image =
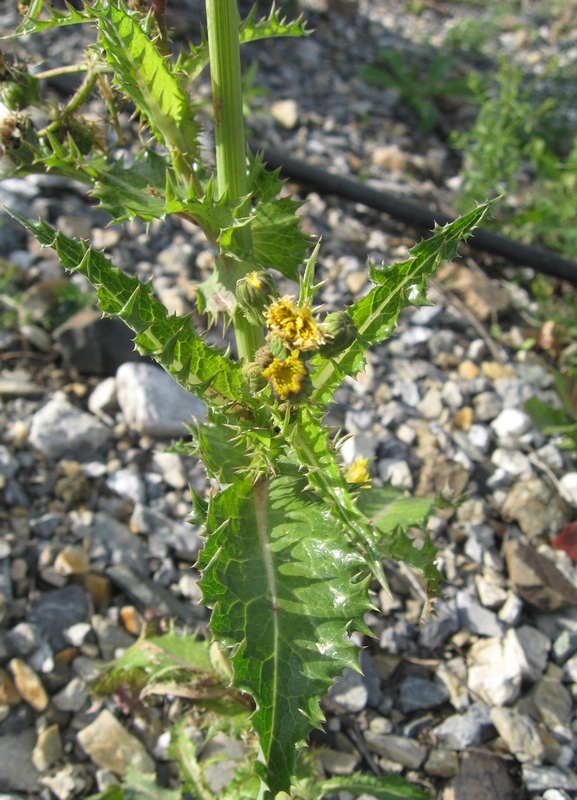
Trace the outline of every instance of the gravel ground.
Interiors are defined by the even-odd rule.
[[[420,582],[401,565],[386,565],[393,595],[375,594],[376,611],[366,619],[375,636],[361,656],[364,675],[344,674],[323,702],[327,718],[323,764],[328,774],[347,774],[357,767],[378,774],[398,771],[442,800],[476,800],[481,797],[557,800],[577,796],[577,568],[569,554],[552,546],[555,537],[577,519],[577,460],[553,438],[539,434],[521,407],[530,396],[558,405],[550,361],[522,349],[526,316],[536,311],[527,292],[516,282],[485,274],[514,276],[509,266],[463,250],[463,260],[445,266],[429,290],[434,306],[405,311],[395,336],[371,353],[366,374],[340,388],[329,420],[351,435],[343,458],[371,457],[375,482],[388,481],[416,496],[464,495],[462,504],[429,520],[445,583],[436,616],[418,628],[424,597]],[[0,790],[4,798],[80,798],[106,786],[123,767],[117,752],[143,767],[162,762],[161,733],[170,713],[169,704],[147,729],[112,701],[91,699],[88,684],[104,663],[135,640],[145,615],[172,617],[179,626],[204,629],[208,615],[198,604],[197,573],[191,568],[202,542],[188,522],[188,483],[201,492],[205,480],[196,461],[165,450],[184,430],[181,422],[204,411],[154,366],[136,359],[124,329],[87,308],[49,334],[39,322],[57,308],[62,271],[50,252],[42,252],[7,220],[0,231],[3,257],[14,267],[21,311],[18,325],[0,332],[0,682]],[[396,47],[424,58],[426,42],[442,51],[451,27],[489,28],[491,10],[469,4],[367,0],[308,0],[302,7],[316,32],[312,38],[252,45],[245,55],[260,64],[249,123],[251,139],[338,173],[446,210],[453,202],[459,164],[446,135],[471,121],[472,108],[444,100],[436,127],[424,135],[397,91],[371,88],[356,73],[383,48]],[[206,277],[214,257],[202,234],[173,220],[162,226],[106,228],[107,216],[91,208],[83,190],[52,178],[5,181],[0,187],[1,203],[107,248],[117,266],[151,280],[165,303],[180,314],[192,309],[191,281]],[[326,283],[322,300],[332,309],[367,292],[366,261],[399,260],[420,234],[366,208],[311,192],[302,216],[306,231],[324,236],[319,268]],[[490,68],[500,53],[535,70],[548,54],[575,59],[574,3],[549,16],[539,3],[522,3],[503,17],[481,50],[460,53],[469,67]],[[85,32],[75,29],[17,44],[44,68],[76,59]],[[198,2],[176,6],[171,21],[179,35],[198,32]],[[0,28],[11,28],[14,13],[7,7]],[[94,742],[104,737],[108,746],[95,758]],[[501,328],[498,343],[488,334],[494,322]],[[54,94],[72,86],[53,82]]]

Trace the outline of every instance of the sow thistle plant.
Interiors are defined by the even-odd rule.
[[[114,224],[137,218],[147,223],[175,216],[200,226],[215,251],[213,275],[197,286],[197,317],[170,315],[149,284],[122,272],[102,253],[46,224],[13,214],[42,245],[55,250],[64,269],[85,275],[96,288],[103,315],[121,317],[134,332],[138,352],[155,359],[179,384],[206,403],[206,421],[194,423],[189,451],[201,458],[214,490],[206,497],[193,494],[193,522],[204,525],[205,544],[197,564],[204,603],[209,607],[212,643],[173,632],[142,639],[113,666],[99,689],[113,692],[124,680],[142,698],[182,695],[198,706],[196,725],[204,730],[204,745],[191,735],[188,718],[174,727],[169,754],[179,766],[181,782],[175,789],[157,788],[152,777],[129,773],[123,786],[110,788],[103,798],[152,796],[172,800],[187,792],[203,800],[215,797],[204,774],[203,747],[220,730],[243,740],[249,754],[220,798],[318,797],[343,790],[383,798],[424,797],[423,792],[396,777],[382,778],[367,775],[322,779],[303,746],[311,730],[323,722],[319,702],[344,668],[359,669],[353,633],[371,635],[363,616],[372,609],[368,588],[386,584],[382,560],[397,559],[420,571],[431,596],[439,588],[434,548],[428,537],[418,549],[406,530],[425,523],[434,503],[429,500],[406,498],[390,487],[371,487],[367,461],[345,468],[337,455],[340,441],[323,422],[327,409],[344,378],[363,372],[366,350],[391,335],[402,308],[426,304],[426,280],[483,218],[492,204],[480,206],[413,247],[404,263],[377,266],[369,263],[370,292],[347,308],[327,314],[315,306],[315,267],[319,251],[299,229],[298,202],[279,195],[282,181],[246,149],[243,126],[239,45],[264,38],[305,35],[303,20],[288,22],[273,8],[267,17],[240,20],[235,0],[206,0],[207,36],[172,55],[161,2],[148,11],[120,0],[99,0],[62,11],[32,0],[22,21],[8,39],[83,24],[95,29],[95,39],[76,68],[83,81],[65,105],[57,108],[42,100],[42,83],[23,66],[1,62],[0,89],[3,104],[0,153],[3,176],[47,173],[82,181]],[[199,107],[192,99],[191,86],[210,67],[213,97],[216,168],[203,162],[199,142]],[[140,122],[140,143],[135,157],[124,157],[117,111],[128,102]],[[209,345],[193,320],[203,315],[206,325],[231,324],[237,346],[226,352]],[[109,115],[98,124],[83,119],[83,108],[96,91],[104,98]],[[298,292],[280,296],[275,275],[298,283]]]

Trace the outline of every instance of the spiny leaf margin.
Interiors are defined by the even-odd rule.
[[[216,640],[224,647],[232,648],[233,685],[253,695],[258,707],[251,720],[260,742],[265,764],[256,766],[274,797],[280,791],[290,792],[296,752],[312,727],[318,726],[322,718],[318,700],[345,667],[358,669],[355,647],[345,640],[345,633],[365,629],[363,615],[370,607],[365,564],[336,527],[323,502],[305,489],[306,481],[297,474],[296,466],[287,462],[281,466],[281,473],[267,482],[240,481],[210,500],[207,524],[208,541],[199,559],[203,602],[213,609],[210,626]]]
[[[33,223],[13,211],[9,211],[41,244],[55,250],[63,267],[69,271],[82,273],[96,287],[100,306],[106,316],[119,316],[137,335],[134,340],[138,351],[153,358],[187,390],[207,403],[224,404],[237,400],[242,391],[243,381],[240,365],[207,344],[196,333],[189,317],[169,316],[166,308],[154,295],[150,286],[126,275],[114,266],[105,256],[82,241],[70,238],[43,222]]]
[[[321,364],[313,379],[314,390],[312,398],[315,402],[325,405],[331,402],[333,394],[346,375],[356,375],[364,366],[364,351],[370,346],[380,343],[391,335],[395,328],[400,312],[410,305],[426,305],[426,279],[434,274],[442,260],[456,258],[458,243],[468,238],[486,215],[490,214],[500,197],[480,205],[469,213],[444,226],[436,226],[432,236],[409,249],[410,257],[403,262],[388,266],[384,264],[377,268],[370,264],[370,278],[375,285],[367,295],[349,307],[348,313],[358,329],[358,338],[344,354],[328,363]]]

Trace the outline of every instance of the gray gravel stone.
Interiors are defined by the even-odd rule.
[[[577,632],[571,632],[564,629],[558,636],[553,643],[552,650],[552,654],[553,658],[557,664],[562,664],[577,652]]]
[[[577,776],[574,772],[566,771],[550,766],[537,766],[525,764],[522,771],[525,786],[529,792],[541,792],[548,789],[561,789],[573,792],[577,791]]]
[[[63,632],[73,624],[86,621],[88,617],[90,608],[88,596],[84,590],[78,585],[71,585],[63,588],[41,594],[32,604],[28,620],[36,625],[47,639],[54,652],[64,649],[67,645]]]
[[[101,512],[94,515],[93,522],[84,532],[89,537],[92,543],[92,549],[102,547],[107,557],[107,563],[114,565],[119,564],[125,564],[143,577],[148,575],[147,551],[146,542],[130,531],[128,527],[119,522],[108,514]]]
[[[404,737],[389,735],[382,735],[367,731],[365,734],[365,740],[369,750],[406,767],[410,769],[419,769],[426,759],[429,751],[424,747],[413,740]]]
[[[473,400],[473,405],[476,422],[488,422],[494,419],[502,411],[503,404],[502,400],[493,392],[485,391],[476,395]]]
[[[18,733],[7,734],[0,737],[0,790],[7,791],[37,792],[40,788],[38,782],[39,773],[31,766],[33,750],[36,744],[36,734],[32,728]]]
[[[42,407],[32,418],[29,439],[30,443],[47,458],[52,459],[67,457],[82,461],[91,457],[106,444],[110,437],[110,430],[90,414],[79,410],[62,397],[56,396]]]
[[[533,688],[531,695],[532,701],[542,721],[553,731],[559,728],[564,728],[568,722],[571,712],[571,696],[569,691],[561,682],[544,678],[537,682]]]
[[[0,445],[0,476],[6,479],[12,478],[18,470],[20,465],[18,459],[8,448],[3,445]]]
[[[447,602],[443,600],[439,600],[435,605],[435,615],[429,618],[424,625],[419,638],[419,646],[429,650],[435,650],[441,648],[448,638],[460,630],[460,623],[459,612],[455,602],[451,601]]]
[[[399,697],[399,705],[403,713],[407,714],[415,711],[432,709],[442,705],[449,700],[450,695],[446,687],[440,684],[417,677],[410,676],[401,683]]]
[[[523,678],[534,682],[541,677],[546,667],[551,646],[551,640],[536,628],[528,625],[524,625],[516,629],[512,629],[507,632],[505,639],[505,645],[509,654],[513,649],[518,653],[518,660]]]
[[[342,674],[329,689],[328,697],[342,709],[347,712],[352,713],[357,713],[361,711],[366,707],[368,699],[368,690],[365,684],[363,676],[359,673],[347,667]]]
[[[146,364],[125,363],[119,368],[116,375],[118,402],[125,420],[129,427],[139,433],[161,438],[180,437],[186,434],[185,424],[191,423],[193,417],[204,421],[206,413],[204,404],[177,384],[175,380],[160,368]]]
[[[491,720],[490,711],[488,707],[480,703],[475,703],[463,714],[457,714],[449,717],[432,731],[438,743],[450,749],[457,750],[463,750],[469,747],[476,747],[494,736],[495,732],[494,726]]]
[[[106,481],[107,487],[121,497],[133,503],[144,503],[146,500],[146,489],[144,481],[135,465],[129,465],[128,467],[117,470],[110,475]]]
[[[475,601],[468,593],[462,592],[458,592],[456,596],[456,603],[459,616],[460,626],[465,628],[475,634],[488,637],[497,636],[502,636],[505,631],[505,627],[495,613],[485,608]]]

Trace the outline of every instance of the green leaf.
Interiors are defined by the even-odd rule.
[[[374,530],[365,517],[358,509],[355,498],[344,476],[342,468],[337,459],[333,443],[330,441],[328,429],[323,425],[318,412],[309,406],[304,406],[298,410],[298,415],[293,429],[292,442],[300,466],[305,467],[309,484],[321,496],[334,517],[342,527],[344,533],[364,555],[371,570],[384,587],[387,584],[382,567],[382,557],[378,551]]]
[[[239,40],[241,45],[263,39],[277,37],[299,37],[309,35],[302,17],[288,23],[273,6],[268,17],[256,21],[257,4],[255,4],[248,17],[239,24]],[[196,46],[189,45],[189,51],[185,54],[181,54],[176,64],[176,68],[190,81],[198,77],[209,62],[208,44],[204,35],[200,45]]]
[[[357,326],[359,333],[368,344],[378,344],[390,335],[396,326],[399,313],[409,305],[426,305],[426,278],[434,274],[442,260],[450,260],[456,257],[458,243],[467,238],[496,204],[498,200],[493,200],[478,207],[473,211],[442,227],[436,226],[433,234],[430,238],[419,243],[409,250],[410,258],[401,263],[377,268],[370,266],[370,277],[375,286],[368,294],[348,309],[349,314]]]
[[[66,270],[81,272],[97,289],[99,305],[107,316],[119,316],[137,334],[134,340],[138,351],[153,358],[187,390],[209,404],[221,404],[236,400],[240,397],[244,383],[240,365],[206,344],[196,332],[189,317],[169,316],[166,308],[154,295],[149,284],[143,284],[135,277],[129,277],[112,265],[104,255],[94,250],[84,242],[69,238],[41,221],[37,225],[10,211],[13,217],[19,221],[37,238],[41,245],[50,247],[57,252],[60,262]]]
[[[375,526],[381,533],[389,533],[398,527],[405,531],[410,527],[425,527],[429,518],[434,511],[435,503],[431,498],[405,497],[403,491],[388,485],[384,487],[371,487],[364,489],[360,492],[357,505],[359,509]]]
[[[240,481],[211,499],[207,524],[208,540],[197,565],[203,572],[200,584],[205,604],[212,608],[211,629],[217,642],[232,649],[233,685],[253,696],[258,707],[251,720],[260,742],[263,761],[255,766],[267,784],[273,798],[281,791],[289,792],[297,750],[312,727],[320,725],[319,699],[345,667],[357,668],[357,653],[344,634],[356,629],[364,630],[363,614],[369,609],[368,579],[360,579],[365,564],[336,526],[324,503],[306,490],[306,484],[292,464],[280,462],[278,475],[267,482]]]
[[[367,774],[356,773],[348,777],[332,777],[320,783],[320,790],[323,796],[327,794],[336,794],[340,792],[345,792],[357,796],[366,794],[381,800],[429,800],[430,794],[409,783],[402,777],[395,775],[389,775],[385,777],[378,777]]]
[[[107,0],[96,0],[92,6],[86,6],[79,10],[68,4],[66,13],[52,7],[51,3],[40,0],[35,0],[31,3],[26,15],[23,20],[13,33],[0,38],[6,40],[39,32],[49,29],[90,22],[94,21],[94,11],[107,6]],[[40,13],[48,14],[48,19],[40,19]]]
[[[124,92],[134,103],[151,128],[157,139],[168,147],[175,155],[189,161],[195,159],[198,149],[198,129],[190,98],[183,90],[169,62],[162,57],[137,20],[121,0],[116,3],[93,10],[97,19],[100,36],[100,43],[103,48],[108,62],[114,71],[116,80]]]
[[[92,795],[87,800],[181,800],[181,790],[173,790],[160,787],[156,781],[153,773],[142,773],[129,765],[121,787],[110,787],[103,792],[96,795]]]
[[[563,409],[556,409],[540,400],[536,397],[531,397],[524,403],[523,407],[524,411],[528,414],[536,428],[542,433],[553,433],[564,430],[568,425],[571,425],[571,421]]]
[[[185,720],[181,719],[171,730],[171,739],[167,755],[176,762],[180,776],[184,783],[184,788],[200,800],[214,800],[214,795],[205,785],[201,768],[197,758],[197,746],[186,729]]]
[[[443,578],[436,566],[437,551],[428,534],[419,548],[406,532],[411,527],[424,528],[435,507],[435,501],[429,498],[403,497],[399,491],[390,486],[366,488],[361,491],[358,500],[358,508],[381,533],[378,548],[381,558],[390,558],[404,563],[422,574],[428,593],[433,596],[439,594],[439,582]]]
[[[498,198],[481,205],[469,213],[442,227],[436,226],[433,235],[409,250],[410,257],[403,262],[389,266],[383,264],[379,269],[370,264],[369,275],[375,286],[368,294],[346,310],[358,329],[358,339],[343,355],[324,365],[318,362],[319,368],[313,379],[314,390],[312,400],[323,405],[331,402],[333,394],[345,375],[354,375],[362,368],[364,352],[368,346],[380,343],[392,334],[396,326],[400,312],[410,305],[426,305],[426,278],[434,274],[442,260],[452,259],[456,256],[458,243],[467,238],[498,202]]]
[[[154,774],[150,773],[141,773],[136,768],[129,766],[124,781],[124,800],[180,800],[181,796],[180,790],[173,790],[160,787],[157,783]]]
[[[145,146],[139,153],[132,166],[126,168],[121,161],[111,166],[108,158],[99,158],[85,164],[85,168],[90,170],[95,180],[91,193],[100,200],[100,208],[110,214],[115,223],[138,217],[146,222],[164,217],[166,212],[165,190],[168,170],[170,166],[167,160]]]
[[[288,197],[278,198],[285,182],[279,179],[279,171],[268,172],[260,156],[254,157],[249,154],[248,177],[251,206],[251,227],[252,249],[250,253],[244,252],[237,230],[233,230],[228,247],[224,246],[224,237],[221,233],[220,242],[225,254],[245,260],[247,256],[261,269],[276,269],[288,279],[298,282],[298,265],[304,261],[311,241],[300,229],[300,219],[295,212],[303,205]]]

